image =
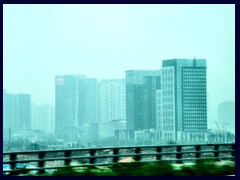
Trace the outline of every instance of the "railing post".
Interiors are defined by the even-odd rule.
[[[68,159],[71,157],[71,151],[67,150],[66,152],[65,150],[65,158],[69,158],[67,159],[65,159],[64,164],[65,162],[65,166],[70,166],[71,160],[72,159]]]
[[[157,147],[156,151],[157,153],[161,153],[162,151],[162,147]],[[162,154],[157,154],[156,157],[157,160],[161,160],[162,158]]]
[[[214,156],[216,161],[221,161],[218,159],[219,155],[219,151],[218,153],[219,147],[219,145],[214,145]]]
[[[39,161],[38,164],[39,169],[40,168],[44,168],[45,164],[44,158],[45,154],[44,152],[39,152],[38,155],[38,159],[42,161]],[[40,169],[39,172],[40,173],[45,173],[45,170],[44,169]]]
[[[17,154],[13,153],[14,154],[10,154],[10,161],[13,161],[11,162],[10,162],[10,166],[11,170],[14,170],[15,168],[15,164],[17,163],[13,162],[17,160]],[[11,172],[10,174],[16,174],[12,172]]]
[[[200,152],[201,148],[201,146],[200,145],[196,145],[196,152],[197,150],[196,155],[196,159],[200,158],[201,154]]]
[[[96,150],[92,149],[90,151],[90,157],[91,155],[90,160],[89,164],[90,162],[90,164],[94,164],[96,158],[94,157],[96,152]]]
[[[176,148],[177,152],[176,154],[177,162],[175,163],[179,163],[182,164],[183,162],[181,160],[182,156],[181,152],[182,148],[182,146],[177,146],[177,150]]]
[[[117,148],[113,148],[113,155],[118,155],[119,151],[119,149]],[[113,158],[113,162],[116,163],[118,162],[119,158],[118,156],[114,157]]]
[[[135,156],[134,157],[135,162],[136,161],[140,161],[141,159],[141,155],[137,155]],[[141,150],[141,148],[140,147],[136,147],[135,152],[136,154],[140,154]]]

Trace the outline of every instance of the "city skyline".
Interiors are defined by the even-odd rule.
[[[55,134],[60,138],[64,138],[71,141],[84,137],[82,140],[95,137],[114,136],[116,130],[125,131],[129,133],[129,138],[139,139],[147,129],[158,134],[158,138],[164,141],[168,140],[191,140],[192,135],[199,134],[202,138],[206,140],[208,131],[212,129],[209,125],[212,121],[207,116],[207,103],[206,70],[207,68],[205,59],[168,59],[163,61],[161,70],[134,70],[126,71],[126,75],[125,79],[115,79],[102,81],[98,81],[94,78],[89,78],[84,75],[63,75],[55,77],[55,118],[54,122],[55,126]],[[52,122],[54,109],[48,106],[38,108],[31,100],[31,94],[10,94],[3,88],[4,102],[4,124],[5,138],[10,128],[14,132],[28,130],[45,130],[53,132]],[[234,103],[231,103],[231,107],[222,107],[220,111],[218,122],[214,121],[216,123],[218,131],[222,130],[222,125],[226,123],[227,117],[231,115],[234,108]],[[234,127],[234,116],[231,116],[231,128]],[[11,123],[16,124],[21,126],[12,129]],[[47,124],[52,127],[47,130],[45,126]],[[15,120],[13,117],[23,117]],[[26,128],[26,122],[28,122],[28,128]],[[48,120],[43,124],[43,120]],[[230,130],[234,133],[234,128]]]
[[[160,69],[163,59],[186,58],[193,59],[194,57],[206,59],[207,67],[208,106],[217,109],[218,105],[227,100],[235,101],[235,29],[235,12],[234,5],[3,5],[4,16],[3,29],[4,42],[3,70],[3,86],[9,93],[30,93],[34,103],[41,104],[54,104],[54,79],[56,75],[69,74],[84,74],[91,78],[106,79],[124,78],[125,70],[145,70]]]

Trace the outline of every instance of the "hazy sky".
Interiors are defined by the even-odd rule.
[[[207,58],[207,86],[210,108],[216,108],[218,104],[226,100],[235,100],[235,5],[229,5],[105,5],[9,5],[3,4],[3,11],[3,86],[9,93],[31,93],[32,101],[39,104],[49,103],[54,105],[55,92],[54,75],[73,74],[82,74],[99,79],[125,78],[125,70],[144,69],[161,69],[162,59],[181,58]]]

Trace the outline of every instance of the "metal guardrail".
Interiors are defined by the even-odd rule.
[[[120,160],[127,157],[131,157],[137,162],[171,162],[176,163],[193,162],[197,160],[214,160],[218,161],[223,160],[235,160],[235,143],[226,143],[222,144],[198,144],[176,145],[143,146],[121,147],[88,148],[75,149],[55,150],[36,151],[16,152],[3,152],[3,164],[10,164],[10,168],[3,170],[3,174],[9,173],[14,174],[25,171],[25,173],[29,171],[36,170],[40,173],[44,173],[50,169],[57,169],[67,167],[75,167],[98,166],[114,165],[122,163]],[[15,166],[20,163],[29,163],[35,166],[37,168],[25,169],[19,169]]]

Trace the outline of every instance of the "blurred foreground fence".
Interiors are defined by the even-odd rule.
[[[3,174],[7,173],[14,174],[20,171],[23,171],[23,169],[16,168],[18,164],[29,164],[34,165],[29,169],[24,169],[26,171],[38,171],[38,173],[44,173],[50,169],[57,169],[67,167],[78,167],[95,166],[114,165],[131,161],[144,162],[157,162],[155,161],[178,163],[190,162],[194,162],[197,160],[214,160],[218,161],[223,160],[235,160],[235,143],[227,143],[223,144],[198,144],[176,145],[143,146],[125,147],[116,147],[94,148],[89,148],[57,150],[34,151],[18,152],[7,152],[3,153],[3,164],[9,165],[9,168],[3,170]]]

